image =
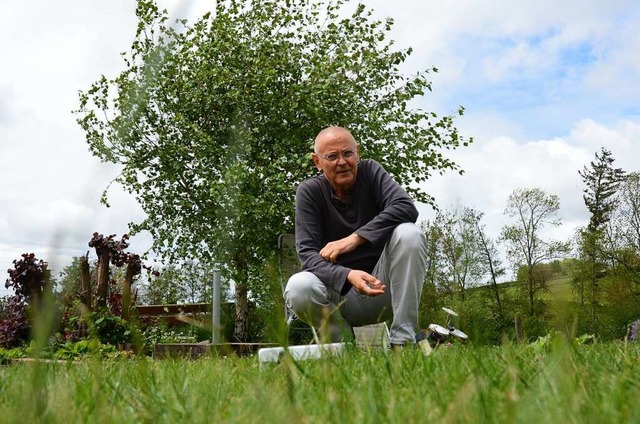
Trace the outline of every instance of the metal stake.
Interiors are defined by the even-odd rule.
[[[221,321],[220,317],[221,305],[221,286],[220,271],[217,269],[213,269],[213,288],[212,311],[212,343],[216,344],[221,342]]]

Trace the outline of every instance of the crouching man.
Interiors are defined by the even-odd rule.
[[[296,190],[295,221],[296,247],[303,271],[293,275],[289,280],[285,290],[285,301],[298,317],[319,330],[325,341],[338,342],[353,335],[351,328],[391,320],[390,341],[392,345],[414,344],[418,321],[418,308],[426,267],[427,253],[424,235],[415,222],[419,214],[412,200],[403,188],[374,160],[359,159],[359,146],[349,131],[340,127],[327,127],[316,136],[312,159],[322,174],[304,181]]]

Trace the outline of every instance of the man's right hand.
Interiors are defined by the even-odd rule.
[[[386,286],[382,284],[382,282],[375,277],[363,271],[357,270],[351,270],[348,275],[347,279],[354,288],[355,290],[364,295],[375,296],[385,293]]]
[[[353,234],[338,240],[330,242],[321,249],[319,253],[322,258],[328,261],[335,263],[339,255],[353,251],[360,245],[366,242],[366,239],[354,233]]]

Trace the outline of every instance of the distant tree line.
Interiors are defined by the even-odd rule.
[[[441,317],[440,307],[448,306],[460,309],[462,326],[473,332],[477,340],[495,343],[505,336],[529,339],[543,335],[551,330],[592,334],[604,339],[625,337],[631,323],[640,316],[640,173],[627,173],[613,166],[614,161],[611,152],[603,148],[595,156],[595,160],[579,172],[584,182],[584,202],[591,215],[588,225],[578,230],[572,240],[555,240],[544,237],[545,229],[556,228],[562,224],[558,214],[560,207],[559,198],[538,188],[517,189],[508,197],[504,214],[510,219],[498,237],[489,237],[482,222],[483,213],[469,207],[458,206],[437,212],[435,218],[422,224],[430,246],[430,257],[422,305],[423,325]],[[551,280],[572,288],[564,294],[557,288],[550,290]],[[506,278],[509,269],[513,278]]]

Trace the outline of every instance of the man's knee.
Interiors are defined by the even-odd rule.
[[[286,286],[284,294],[285,301],[290,308],[294,311],[306,310],[313,296],[317,278],[314,274],[305,271],[294,274],[290,277]]]
[[[397,238],[397,242],[404,248],[409,249],[422,249],[426,248],[426,241],[425,236],[420,227],[412,223],[405,223],[398,225],[394,231],[393,237]]]

